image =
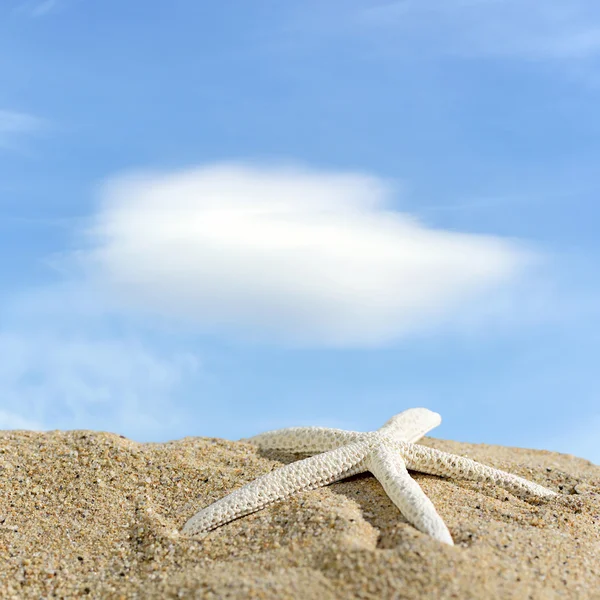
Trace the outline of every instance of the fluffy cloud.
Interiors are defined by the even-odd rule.
[[[176,173],[132,175],[115,179],[103,188],[100,208],[89,231],[92,248],[82,256],[89,275],[131,306],[159,315],[188,319],[209,330],[231,329],[238,334],[303,342],[341,345],[382,343],[446,319],[483,298],[486,293],[511,283],[530,259],[528,253],[515,243],[492,237],[431,229],[390,207],[391,189],[380,179],[360,174],[326,172],[288,167],[262,167],[237,164],[218,164]]]

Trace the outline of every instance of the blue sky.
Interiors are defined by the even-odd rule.
[[[594,1],[475,0],[254,2],[7,0],[0,13],[0,428],[83,428],[112,430],[145,442],[194,435],[237,438],[284,425],[319,424],[368,430],[404,409],[419,405],[441,412],[444,422],[434,435],[460,440],[560,450],[600,462],[600,389],[596,365],[600,347],[600,204],[600,7]]]

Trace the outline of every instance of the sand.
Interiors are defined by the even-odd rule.
[[[562,493],[558,498],[532,505],[494,486],[414,474],[448,525],[457,546],[444,546],[412,528],[402,517],[374,478],[367,473],[316,491],[306,492],[229,524],[200,539],[186,538],[177,532],[195,511],[260,475],[298,457],[259,454],[251,445],[217,439],[189,438],[163,444],[140,444],[114,434],[83,431],[37,433],[8,431],[0,433],[0,598],[313,598],[317,599],[492,598],[600,598],[600,468],[582,459],[556,453],[426,439],[424,444],[470,457],[528,478]]]

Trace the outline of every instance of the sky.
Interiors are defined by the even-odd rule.
[[[446,439],[554,450],[600,462],[600,386],[596,361],[600,351],[600,5],[594,0],[409,0],[399,1],[335,0],[206,2],[143,0],[5,0],[0,6],[0,429],[105,429],[142,441],[165,441],[191,435],[236,439],[287,425],[323,425],[370,431],[406,408],[423,406],[441,413],[444,423],[431,434]]]

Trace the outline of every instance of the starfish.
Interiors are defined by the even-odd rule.
[[[199,511],[184,524],[182,534],[193,535],[206,533],[229,522],[282,500],[297,492],[318,488],[359,473],[369,471],[378,479],[387,494],[407,520],[419,530],[444,543],[453,545],[451,534],[432,503],[414,479],[410,477],[408,470],[440,476],[447,476],[496,484],[521,497],[546,498],[558,495],[551,490],[520,477],[482,464],[470,459],[414,443],[442,422],[440,415],[425,408],[414,408],[391,417],[379,430],[367,433],[320,427],[294,427],[267,432],[242,441],[249,442],[264,450],[279,450],[316,455],[284,466],[260,477]]]

